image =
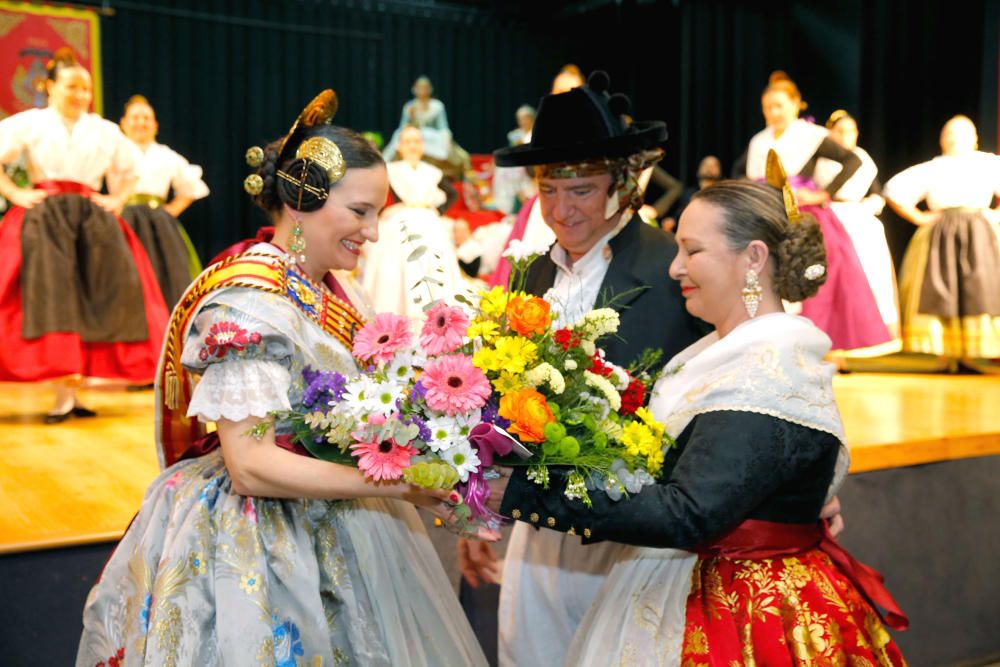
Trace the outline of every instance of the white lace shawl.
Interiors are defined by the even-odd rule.
[[[721,340],[714,331],[676,355],[667,365],[651,396],[650,409],[671,436],[677,437],[696,415],[725,410],[764,414],[831,434],[842,443],[830,496],[834,494],[846,475],[850,460],[844,430],[832,387],[833,366],[821,360],[831,346],[830,339],[807,319],[784,313],[774,313],[747,320]]]

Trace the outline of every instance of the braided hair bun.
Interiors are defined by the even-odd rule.
[[[806,213],[794,222],[789,221],[781,191],[769,185],[745,180],[727,180],[701,190],[692,198],[701,200],[723,210],[722,230],[730,248],[735,252],[742,252],[752,242],[758,240],[766,244],[774,266],[772,285],[778,296],[786,301],[797,302],[815,295],[826,278],[825,271],[816,276],[817,269],[807,270],[815,266],[826,267],[826,253],[822,233],[815,219]]]
[[[822,232],[816,220],[810,215],[804,214],[798,221],[788,224],[785,236],[777,245],[774,282],[776,291],[781,298],[790,302],[799,302],[815,295],[826,280],[826,272],[812,280],[807,277],[807,268],[817,265],[826,266],[826,252]]]

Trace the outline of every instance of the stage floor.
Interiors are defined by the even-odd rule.
[[[99,412],[98,418],[72,420],[52,427],[41,422],[52,397],[44,385],[0,384],[0,553],[6,553],[118,539],[140,505],[145,488],[159,472],[153,444],[153,391],[133,392],[108,388],[81,391],[81,401]],[[1000,453],[1000,378],[979,376],[903,375],[855,373],[836,377],[835,387],[852,451],[852,473]]]

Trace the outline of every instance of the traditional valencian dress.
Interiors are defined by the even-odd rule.
[[[202,178],[202,168],[191,164],[182,156],[165,145],[154,142],[144,148],[134,145],[136,166],[138,180],[122,214],[143,244],[149,256],[168,307],[172,308],[190,283],[202,270],[201,263],[188,235],[178,219],[162,208],[172,187],[175,196],[188,197],[196,200],[208,196],[209,190]]]
[[[441,170],[424,162],[418,162],[415,167],[404,161],[395,161],[387,165],[390,188],[398,203],[384,210],[379,225],[379,243],[365,245],[365,257],[362,270],[362,285],[375,312],[391,312],[408,315],[415,321],[423,321],[423,307],[437,299],[449,299],[465,287],[458,260],[450,221],[440,217],[447,203],[446,193],[440,187],[443,176]]]
[[[893,342],[879,347],[879,352],[887,353],[901,350],[899,301],[893,262],[886,238],[884,226],[877,216],[884,207],[885,201],[880,195],[881,187],[877,179],[878,168],[868,153],[862,147],[855,147],[852,152],[861,160],[862,165],[836,192],[830,208],[840,221],[850,237],[875,298],[882,319],[893,338]],[[820,187],[827,187],[842,169],[840,164],[832,160],[821,159],[816,169],[815,180]]]
[[[831,338],[834,351],[852,356],[868,356],[892,351],[893,337],[884,322],[851,238],[831,207],[803,206],[799,209],[814,216],[823,233],[827,256],[827,279],[816,295],[802,302],[801,314],[811,320]],[[793,186],[817,189],[813,179],[817,163],[823,158],[840,162],[844,167],[825,189],[833,196],[854,173],[858,165],[848,166],[854,159],[851,153],[831,139],[826,129],[798,118],[777,138],[773,128],[767,127],[752,138],[748,147],[745,172],[747,177],[756,180],[764,180],[768,150],[772,149],[778,154]]]
[[[925,200],[930,210],[943,212],[938,223],[918,228],[906,252],[901,272],[900,286],[902,303],[904,348],[909,351],[958,358],[1000,358],[1000,225],[989,208],[994,195],[1000,196],[1000,157],[982,152],[973,152],[967,155],[941,156],[903,171],[886,183],[886,198],[911,206]]]
[[[564,665],[586,667],[627,664],[673,667],[684,665],[809,665],[824,664],[905,665],[871,603],[885,607],[890,625],[904,628],[908,624],[874,571],[855,561],[830,538],[818,516],[825,499],[833,494],[848,471],[843,429],[832,391],[832,367],[820,361],[830,346],[829,338],[804,318],[777,312],[747,321],[721,340],[714,332],[673,358],[653,391],[650,408],[678,444],[667,452],[661,482],[617,503],[602,493],[592,493],[593,509],[528,481],[522,468],[513,474],[503,501],[502,513],[584,536],[584,542],[606,540],[635,545],[623,550],[576,635]]]
[[[30,210],[14,207],[7,212],[0,227],[0,341],[0,381],[34,381],[81,375],[146,383],[153,380],[168,317],[168,313],[152,267],[140,241],[124,221],[93,203],[88,196],[101,188],[104,178],[125,180],[134,172],[131,144],[116,125],[93,114],[84,114],[71,126],[52,108],[26,110],[0,121],[0,163],[8,163],[26,154],[33,187],[47,191],[49,196]]]
[[[404,502],[376,499],[337,501],[245,497],[234,491],[215,435],[204,436],[202,424],[225,418],[234,421],[302,405],[304,389],[302,371],[305,366],[351,375],[358,372],[349,350],[352,332],[362,324],[362,316],[346,298],[355,291],[329,278],[323,286],[309,282],[275,246],[258,243],[246,253],[211,265],[194,283],[173,315],[157,384],[158,434],[163,471],[148,489],[142,506],[87,600],[77,666],[90,667],[110,656],[125,655],[123,664],[178,665],[297,665],[446,666],[485,665],[485,660],[415,510]],[[276,424],[277,446],[308,456],[302,447],[291,442],[288,423]]]

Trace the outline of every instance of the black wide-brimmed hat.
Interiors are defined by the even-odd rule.
[[[626,123],[625,116],[629,111],[631,102],[624,94],[609,94],[610,79],[604,71],[595,71],[589,76],[586,84],[564,93],[548,95],[541,99],[529,143],[494,151],[497,167],[511,167],[574,162],[604,158],[622,158],[664,145],[667,138],[666,124],[659,121]]]

